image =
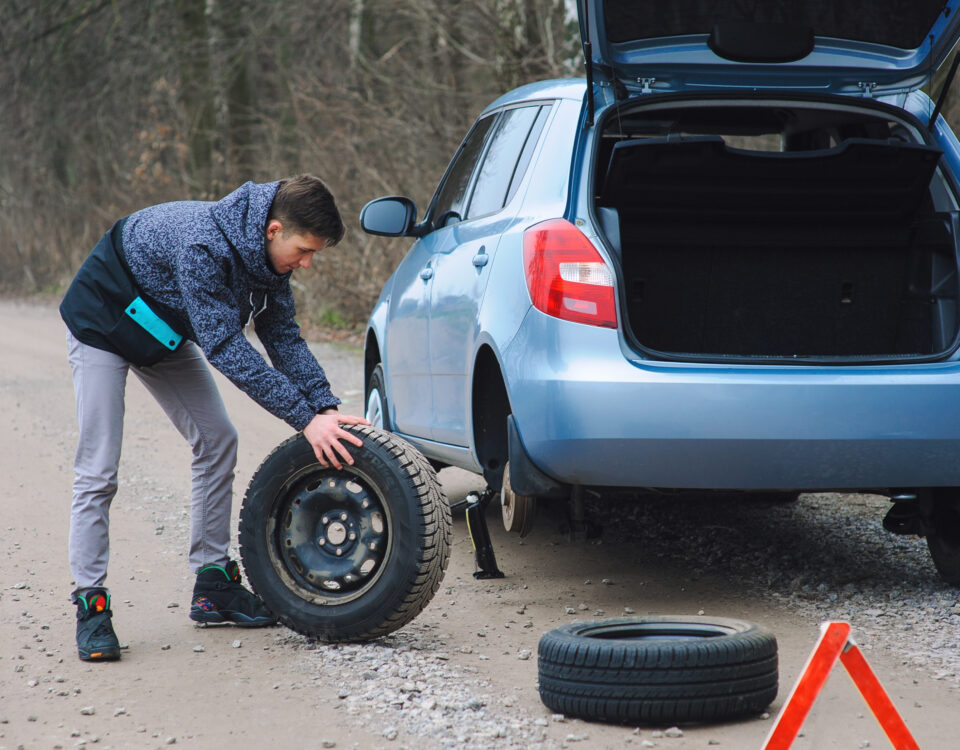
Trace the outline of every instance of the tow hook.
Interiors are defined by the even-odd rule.
[[[486,511],[489,504],[498,494],[488,487],[482,494],[474,491],[467,494],[465,499],[467,506],[465,511],[468,533],[475,551],[476,560],[479,570],[473,574],[476,579],[488,579],[503,578],[504,574],[497,566],[486,520]]]

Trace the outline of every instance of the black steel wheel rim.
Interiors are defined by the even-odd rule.
[[[371,588],[382,573],[392,547],[392,520],[388,506],[372,481],[353,467],[337,470],[317,464],[298,473],[283,486],[276,497],[270,519],[270,556],[273,567],[289,589],[304,600],[319,604],[340,604],[355,600]]]

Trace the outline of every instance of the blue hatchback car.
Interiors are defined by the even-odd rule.
[[[960,0],[894,0],[844,3],[579,0],[587,79],[546,81],[521,87],[492,102],[480,115],[454,156],[421,220],[408,197],[383,197],[365,206],[360,223],[371,234],[415,239],[383,289],[366,333],[367,417],[415,444],[432,461],[481,473],[502,499],[507,527],[525,532],[535,498],[575,497],[585,486],[775,492],[787,498],[805,490],[863,490],[890,496],[887,530],[926,536],[937,570],[948,580],[960,584],[960,282],[960,145],[933,100],[920,90],[948,57],[960,34]]]

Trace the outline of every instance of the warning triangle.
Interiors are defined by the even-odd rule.
[[[858,647],[850,637],[851,625],[845,622],[826,622],[821,625],[821,636],[763,746],[763,750],[788,750],[795,740],[804,721],[835,663],[839,658],[896,750],[919,750],[919,746],[914,739]]]

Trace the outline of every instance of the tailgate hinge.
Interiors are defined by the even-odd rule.
[[[860,91],[861,95],[867,98],[874,98],[873,91],[879,85],[875,82],[867,82],[861,81],[857,84]]]

